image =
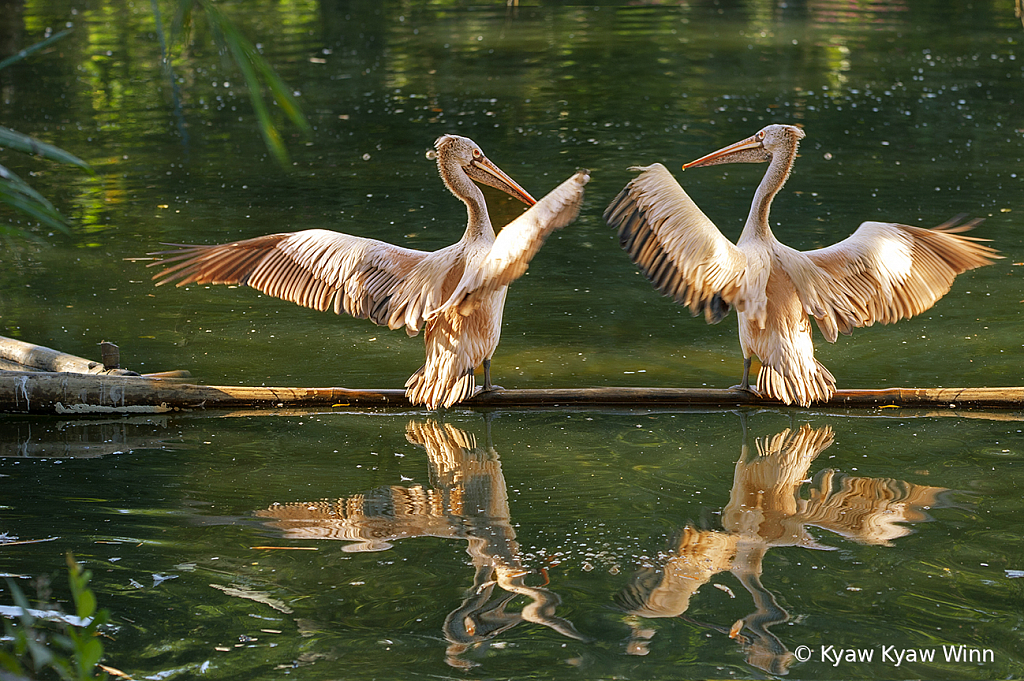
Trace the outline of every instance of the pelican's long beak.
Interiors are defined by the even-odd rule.
[[[501,190],[518,199],[529,206],[534,206],[538,202],[522,187],[487,158],[482,155],[472,160],[466,170],[467,175],[473,180]]]
[[[682,166],[683,170],[695,167],[701,167],[729,163],[758,163],[770,160],[770,155],[765,150],[762,144],[763,135],[759,138],[759,134],[729,145]]]

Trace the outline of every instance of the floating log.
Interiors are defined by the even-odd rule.
[[[185,370],[142,375],[116,368],[119,358],[116,345],[104,342],[100,346],[105,362],[96,362],[41,346],[0,336],[0,412],[67,415],[94,414],[162,413],[185,410],[222,409],[411,408],[403,389],[372,389],[208,386],[183,382],[191,375]],[[779,402],[734,389],[603,387],[597,388],[531,389],[507,390],[479,394],[460,406],[490,408],[623,406],[630,407],[653,407],[676,406],[724,408],[744,406],[782,407]],[[817,408],[874,408],[895,407],[954,410],[977,409],[1024,410],[1024,387],[998,388],[890,388],[878,390],[838,390],[828,403],[813,405]]]
[[[210,409],[344,408],[410,408],[402,389],[362,390],[339,388],[208,386],[140,376],[88,375],[70,373],[0,372],[0,412],[45,414],[164,413],[172,411]],[[783,406],[777,401],[762,399],[744,391],[729,389],[606,387],[602,388],[518,389],[481,393],[459,406],[472,408],[573,407],[612,406],[647,407],[684,406],[696,407]],[[873,408],[896,407],[939,409],[999,409],[1024,410],[1024,387],[998,388],[892,388],[877,390],[839,390],[828,403],[816,404],[814,408]]]
[[[87,374],[139,375],[135,372],[118,369],[119,356],[117,346],[108,342],[99,343],[104,361],[98,362],[65,353],[43,346],[33,344],[6,337],[0,336],[0,360],[3,369],[8,369],[15,365],[21,365],[24,369],[48,372],[73,372]]]
[[[32,367],[26,366],[19,363],[8,360],[0,356],[0,371],[43,371]]]

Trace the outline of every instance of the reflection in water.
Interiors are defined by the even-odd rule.
[[[58,459],[81,458],[96,458],[114,454],[121,454],[141,449],[167,449],[176,446],[165,441],[167,425],[167,418],[146,416],[142,417],[127,417],[105,420],[48,421],[17,418],[3,421],[0,425],[0,457],[28,457]]]
[[[525,579],[534,572],[522,567],[514,531],[510,521],[506,486],[497,452],[491,446],[479,448],[473,435],[446,423],[411,421],[406,428],[407,440],[424,448],[427,453],[431,488],[392,486],[333,500],[275,504],[255,515],[275,519],[270,525],[284,531],[286,538],[333,539],[354,542],[345,547],[346,551],[381,551],[390,548],[393,540],[420,536],[465,539],[475,570],[473,583],[460,606],[448,615],[444,624],[444,634],[449,643],[445,659],[453,667],[466,668],[475,665],[459,656],[525,620],[546,626],[572,639],[586,640],[569,621],[554,615],[561,598],[544,586],[529,586]],[[529,600],[519,612],[505,610],[518,595]]]
[[[750,459],[746,437],[736,465],[730,499],[722,513],[722,530],[700,530],[688,525],[675,535],[663,566],[639,569],[616,600],[632,616],[654,618],[678,617],[686,614],[692,596],[717,573],[730,570],[752,597],[756,610],[728,628],[702,623],[739,641],[749,664],[772,674],[786,674],[795,657],[769,628],[790,618],[760,581],[763,558],[770,547],[796,546],[829,551],[830,547],[818,543],[806,528],[813,525],[860,543],[889,546],[893,540],[911,532],[903,523],[927,520],[925,509],[935,506],[945,488],[923,486],[893,479],[846,477],[826,468],[810,479],[806,478],[811,462],[834,442],[831,427],[812,428],[806,423],[797,432],[787,429],[769,438],[756,439],[757,454]],[[628,652],[643,656],[654,632],[634,621]]]

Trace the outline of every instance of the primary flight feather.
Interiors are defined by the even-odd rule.
[[[538,201],[495,165],[472,139],[446,134],[435,142],[438,169],[445,186],[466,205],[468,218],[465,233],[457,243],[434,252],[414,250],[371,239],[320,229],[269,235],[222,245],[192,245],[160,253],[166,259],[152,264],[166,267],[152,278],[161,283],[244,284],[269,295],[321,311],[333,310],[395,329],[404,327],[411,337],[424,330],[427,361],[406,382],[408,400],[432,409],[451,406],[476,394],[475,367],[484,365],[484,390],[493,390],[489,371],[491,358],[498,344],[507,285],[522,274],[549,234],[576,219],[590,174],[581,170]],[[475,182],[495,187],[532,206],[495,235],[482,192]]]
[[[736,307],[744,366],[740,388],[750,391],[749,376],[752,354],[761,360],[755,392],[804,407],[815,401],[827,401],[835,391],[835,377],[815,359],[809,317],[813,318],[827,341],[834,342],[839,334],[877,322],[887,324],[922,313],[948,292],[958,273],[989,264],[1001,256],[978,239],[960,234],[974,227],[980,219],[958,224],[956,219],[932,229],[883,222],[865,222],[848,238],[825,248],[801,252],[780,243],[767,222],[772,201],[789,176],[804,132],[795,126],[771,124],[752,136],[684,165],[684,169],[721,164],[768,162],[768,168],[756,192],[742,233],[735,245],[726,238],[660,163],[636,169],[642,172],[625,186],[604,212],[605,221],[617,229],[621,244],[658,290],[715,324]]]

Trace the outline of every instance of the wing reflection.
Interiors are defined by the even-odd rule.
[[[833,532],[858,543],[891,546],[891,541],[912,532],[905,524],[928,520],[925,509],[938,505],[945,488],[924,486],[886,478],[847,477],[825,468],[809,480],[808,471],[818,455],[833,444],[833,431],[829,426],[815,429],[804,423],[795,433],[787,429],[771,437],[756,439],[756,454],[750,457],[745,438],[736,468],[729,502],[722,511],[722,530],[701,530],[687,525],[674,536],[662,566],[639,569],[616,601],[631,615],[632,634],[627,647],[630,654],[644,655],[655,630],[644,627],[638,618],[662,618],[684,616],[695,593],[718,573],[729,570],[752,597],[756,610],[728,627],[699,623],[736,639],[743,649],[748,663],[773,675],[785,675],[796,658],[769,628],[790,618],[761,582],[762,561],[769,548],[793,546],[822,550],[833,548],[819,543],[807,529],[812,526]]]
[[[462,654],[524,621],[544,625],[571,639],[587,640],[571,622],[554,614],[561,599],[545,585],[529,586],[525,580],[536,573],[522,566],[514,530],[511,525],[505,480],[497,452],[491,446],[480,448],[473,435],[446,423],[410,421],[405,431],[408,441],[424,448],[428,456],[430,489],[419,486],[391,486],[343,498],[306,503],[275,504],[255,515],[273,520],[267,524],[282,531],[289,538],[342,540],[352,542],[343,548],[349,552],[380,551],[390,548],[395,540],[420,536],[465,539],[475,569],[472,587],[468,589],[462,604],[448,615],[443,627],[448,644],[445,660],[453,667],[468,668],[476,664],[461,658]],[[518,611],[506,609],[520,595],[528,600]]]

